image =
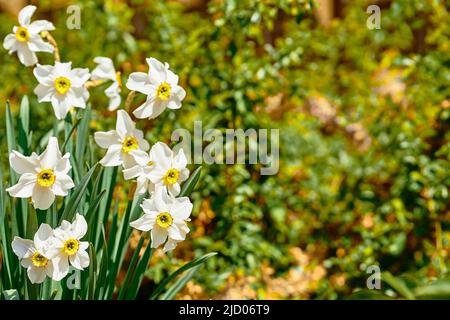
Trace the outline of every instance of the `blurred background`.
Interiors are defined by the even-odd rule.
[[[128,73],[148,70],[144,59],[151,56],[169,63],[188,93],[181,110],[165,112],[155,120],[138,120],[138,127],[143,128],[149,142],[163,141],[169,143],[172,131],[177,128],[193,129],[193,120],[201,120],[206,128],[280,128],[280,170],[276,176],[261,176],[258,165],[204,165],[202,177],[193,195],[194,209],[189,237],[174,252],[167,255],[159,251],[154,254],[141,294],[144,298],[163,276],[202,253],[217,251],[219,255],[211,259],[178,295],[178,299],[331,299],[346,298],[357,289],[366,287],[367,267],[375,264],[410,286],[419,286],[433,280],[447,277],[449,268],[450,218],[449,190],[450,182],[450,20],[449,16],[450,0],[418,0],[369,1],[361,0],[183,0],[161,1],[139,0],[44,0],[38,1],[0,0],[0,33],[2,40],[17,22],[17,12],[28,3],[39,7],[34,19],[43,18],[54,22],[56,29],[53,34],[59,45],[63,61],[72,61],[74,67],[95,67],[93,57],[111,56],[125,83]],[[53,126],[54,117],[50,104],[38,104],[32,91],[37,84],[31,69],[22,66],[15,55],[11,56],[2,48],[0,52],[0,120],[4,123],[5,101],[9,99],[16,113],[23,94],[30,97],[34,145]],[[115,124],[115,113],[107,110],[108,101],[103,92],[106,85],[91,91],[91,103],[95,113],[92,130],[109,130]],[[81,29],[68,30],[66,9],[73,3],[81,8]],[[369,30],[365,24],[370,15],[366,10],[371,3],[381,7],[381,29]],[[0,147],[2,167],[8,166],[4,124],[0,128]],[[125,200],[129,182],[120,181],[116,191]],[[392,296],[398,296],[395,286],[383,283],[383,290]],[[53,56],[40,53],[40,64],[53,64]],[[145,97],[139,94],[128,112],[140,105]],[[123,100],[129,92],[123,88]]]

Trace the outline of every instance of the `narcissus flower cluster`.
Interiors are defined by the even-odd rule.
[[[99,163],[106,167],[120,166],[126,180],[136,179],[136,194],[149,196],[140,204],[144,214],[130,223],[131,227],[151,234],[151,245],[154,249],[162,245],[164,251],[173,250],[189,233],[188,221],[193,207],[188,197],[179,197],[182,183],[188,179],[187,159],[182,149],[172,151],[166,143],[158,142],[150,147],[142,130],[136,128],[136,124],[126,110],[120,109],[116,112],[117,117],[115,129],[94,134],[95,143],[106,151]],[[3,45],[10,53],[16,52],[20,62],[27,66],[34,66],[33,73],[38,83],[34,90],[39,103],[50,102],[57,119],[68,122],[69,114],[76,115],[76,108],[86,109],[90,95],[89,90],[104,82],[111,83],[105,92],[109,100],[107,108],[111,111],[120,108],[122,87],[121,73],[114,67],[113,60],[107,57],[94,57],[96,67],[91,73],[88,68],[73,68],[71,62],[61,62],[57,45],[49,32],[55,29],[52,23],[45,20],[30,21],[37,8],[30,5],[22,9],[19,14],[19,26],[13,27],[13,33],[6,36]],[[45,222],[40,225],[32,240],[15,236],[12,242],[12,248],[32,283],[41,283],[48,277],[58,282],[68,274],[70,266],[78,270],[83,270],[89,266],[88,242],[81,239],[87,234],[88,225],[83,215],[77,213],[72,222],[64,220],[55,228]],[[22,153],[14,149],[9,157],[11,167],[19,176],[18,182],[6,189],[11,197],[28,199],[33,207],[40,210],[51,210],[57,206],[57,197],[67,197],[74,186],[71,162],[76,163],[69,152],[62,154],[57,137],[50,136],[44,152]],[[137,119],[155,119],[166,109],[180,109],[187,92],[178,84],[179,78],[170,68],[168,63],[163,63],[154,58],[148,58],[149,73],[131,72],[126,84],[132,98],[135,90],[147,96],[146,101],[132,112]],[[39,65],[36,52],[56,53],[54,65]],[[63,142],[63,151],[67,142]]]

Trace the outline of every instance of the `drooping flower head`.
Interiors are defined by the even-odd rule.
[[[104,57],[97,57],[93,60],[98,66],[92,71],[92,75],[91,79],[94,80],[109,81],[111,79],[112,83],[105,91],[106,96],[109,98],[109,104],[108,109],[111,111],[116,110],[119,106],[121,102],[121,98],[120,94],[122,85],[121,77],[121,73],[116,71],[114,67],[113,62],[110,58]]]
[[[51,137],[45,150],[40,156],[33,152],[31,156],[25,156],[14,150],[10,155],[10,164],[14,171],[21,175],[17,184],[5,190],[13,197],[22,198],[31,198],[35,208],[45,210],[49,208],[55,200],[55,196],[67,196],[68,190],[74,187],[72,179],[68,174],[71,168],[69,159],[71,154],[67,153],[62,157],[56,137]]]
[[[55,50],[51,45],[43,40],[40,35],[41,32],[55,30],[54,26],[51,22],[44,20],[38,20],[31,23],[31,18],[36,9],[36,7],[32,5],[28,5],[19,12],[18,18],[20,26],[13,26],[13,33],[6,36],[3,43],[3,47],[7,50],[9,50],[9,54],[16,52],[20,62],[26,66],[34,66],[38,61],[35,52],[46,52],[51,53]]]
[[[35,235],[33,240],[24,239],[16,236],[12,243],[13,252],[17,255],[20,260],[22,267],[27,268],[27,273],[28,277],[32,283],[42,283],[47,276],[52,278],[54,273],[53,258],[57,252],[54,247],[53,241],[54,241],[52,228],[47,224],[41,224]]]
[[[127,88],[147,95],[147,99],[146,102],[136,109],[133,113],[137,118],[146,118],[153,119],[160,115],[166,108],[173,109],[180,109],[182,101],[186,97],[186,92],[182,87],[178,85],[178,76],[171,71],[167,63],[164,64],[154,58],[145,59],[149,66],[149,70],[148,74],[141,72],[137,72],[130,74],[129,78],[126,84]]]
[[[53,262],[55,271],[54,280],[59,280],[65,277],[69,271],[69,264],[80,271],[89,266],[89,256],[86,250],[87,250],[90,244],[86,241],[79,241],[86,235],[88,226],[84,217],[77,213],[74,221],[71,223],[65,220],[62,221],[61,226],[54,230],[55,239],[54,241],[58,254],[53,258]]]
[[[51,102],[55,115],[59,120],[64,119],[67,114],[72,107],[85,108],[86,102],[89,98],[89,93],[84,85],[90,77],[89,69],[83,68],[71,68],[72,62],[65,63],[55,62],[55,66],[45,65],[37,65],[33,72],[39,83],[34,92],[38,97],[38,102]]]
[[[122,165],[125,169],[130,168],[140,163],[145,162],[148,158],[146,152],[149,148],[148,142],[143,139],[143,131],[135,129],[135,124],[125,110],[118,110],[117,115],[116,130],[112,130],[105,132],[96,132],[94,136],[96,143],[102,148],[107,149],[107,152],[100,162],[103,166],[117,166]]]
[[[165,243],[164,251],[168,251],[174,249],[178,243],[184,240],[189,230],[187,223],[193,207],[188,197],[175,198],[169,195],[161,188],[157,188],[150,199],[145,199],[141,205],[145,215],[130,223],[132,227],[142,231],[151,231],[152,248],[156,248]]]
[[[152,159],[154,163],[154,167],[148,175],[152,183],[158,186],[160,186],[167,190],[171,195],[176,196],[180,193],[181,189],[180,184],[189,177],[189,170],[186,168],[187,164],[187,159],[182,148],[181,148],[175,156],[173,152],[167,145],[161,142],[157,142],[152,148]]]

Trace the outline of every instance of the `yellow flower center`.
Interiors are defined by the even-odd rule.
[[[166,185],[170,184],[174,184],[178,181],[179,175],[180,174],[179,170],[172,168],[167,171],[163,179]]]
[[[64,77],[59,77],[55,79],[54,84],[55,88],[58,93],[63,95],[64,94],[69,90],[71,86],[71,82],[68,78]]]
[[[171,86],[167,83],[165,82],[158,86],[157,93],[158,98],[162,99],[163,100],[168,100],[170,96],[171,92]]]
[[[40,171],[37,176],[37,181],[40,186],[45,187],[50,187],[54,184],[56,176],[55,178],[55,176],[53,170],[49,169],[45,169],[41,171]]]
[[[121,73],[122,72],[118,71],[116,73],[116,79],[118,83],[120,89],[121,88],[122,88],[123,83],[122,85]]]
[[[29,38],[29,33],[27,28],[23,27],[18,27],[18,28],[15,35],[17,40],[21,42],[27,42]]]
[[[64,242],[64,245],[62,249],[63,252],[68,255],[71,256],[77,253],[79,248],[79,241],[76,239],[69,239]]]
[[[138,142],[136,138],[132,136],[127,136],[123,141],[122,146],[122,150],[126,153],[138,148]]]
[[[161,227],[164,228],[168,228],[173,223],[173,219],[171,215],[167,212],[163,212],[159,214],[156,219],[156,223]]]
[[[33,255],[31,259],[34,266],[39,267],[44,267],[47,265],[48,261],[49,260],[38,252],[36,251]]]
[[[147,166],[151,166],[155,163],[153,161],[149,161],[147,164]]]

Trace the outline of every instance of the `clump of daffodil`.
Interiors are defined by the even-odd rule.
[[[49,208],[55,200],[55,196],[67,196],[68,190],[74,187],[72,179],[68,174],[71,169],[69,158],[70,154],[66,153],[63,157],[59,149],[57,138],[51,137],[45,150],[40,156],[33,152],[30,156],[25,156],[17,151],[12,151],[9,158],[10,164],[14,171],[21,175],[17,184],[5,190],[13,197],[22,198],[30,198],[35,208],[45,210]]]

